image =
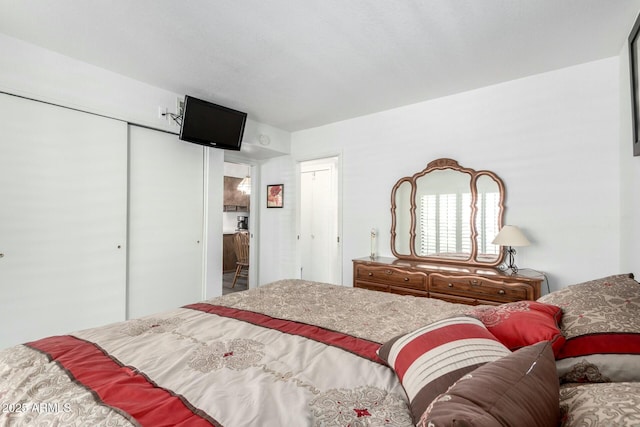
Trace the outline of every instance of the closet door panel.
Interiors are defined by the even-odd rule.
[[[335,215],[330,202],[332,197],[331,178],[331,171],[327,169],[320,169],[301,173],[301,254],[302,270],[301,279],[330,283],[335,283],[333,276],[333,268],[335,264],[332,258],[335,252],[334,246],[336,233],[331,225]]]
[[[127,125],[123,122],[0,93],[0,251],[3,255],[0,259],[0,348],[49,335],[62,333],[121,320],[125,318],[126,278]]]
[[[204,190],[204,147],[180,141],[176,135],[130,125],[129,136],[130,152],[129,209],[129,242],[128,317],[133,318],[199,301],[203,298],[203,232]]]

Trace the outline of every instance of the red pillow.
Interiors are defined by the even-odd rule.
[[[558,306],[532,301],[517,301],[519,302],[508,303],[493,307],[478,307],[466,313],[480,319],[490,332],[503,344],[512,351],[543,341],[550,341],[556,357],[565,342],[565,338],[562,333],[559,326],[562,316],[562,309]]]

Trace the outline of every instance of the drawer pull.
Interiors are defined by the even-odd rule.
[[[386,270],[386,274],[390,274],[388,275],[392,274],[392,271],[391,270]]]
[[[407,278],[406,276],[404,279],[405,282],[408,282],[409,280],[408,276]]]
[[[506,293],[504,289],[500,289],[498,292],[499,295],[504,295]]]
[[[448,283],[448,287],[451,288],[454,286],[452,283]]]
[[[370,272],[369,271],[368,276],[373,276],[373,274],[374,273]]]
[[[477,281],[479,280],[473,280],[470,282],[472,286],[478,286],[481,284]]]

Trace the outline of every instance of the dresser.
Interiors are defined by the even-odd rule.
[[[545,277],[541,273],[530,270],[522,270],[515,274],[510,274],[494,268],[397,259],[393,258],[378,257],[373,260],[368,257],[353,260],[353,287],[405,295],[435,298],[455,303],[474,305],[484,304],[493,305],[523,300],[535,300],[541,296],[541,284]]]

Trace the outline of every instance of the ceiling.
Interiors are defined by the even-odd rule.
[[[245,0],[18,0],[0,0],[0,32],[5,34],[176,93],[190,95],[247,112],[251,119],[289,131],[296,131],[590,61],[618,55],[640,8],[640,0]]]

